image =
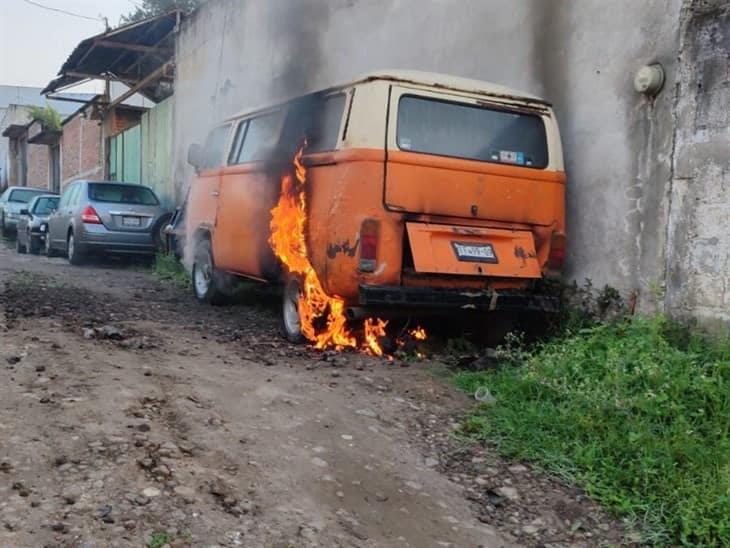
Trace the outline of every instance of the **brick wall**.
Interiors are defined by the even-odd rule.
[[[47,145],[35,144],[27,144],[27,178],[26,180],[27,186],[50,189],[49,172],[49,148]]]
[[[103,162],[101,142],[101,128],[98,121],[84,116],[80,111],[78,114],[64,125],[61,141],[61,188],[73,181],[80,178],[91,179],[103,179]]]

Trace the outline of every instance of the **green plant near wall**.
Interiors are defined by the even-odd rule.
[[[60,114],[50,105],[46,105],[45,107],[35,106],[31,107],[30,112],[31,118],[35,121],[40,121],[44,128],[53,131],[61,131],[62,127],[62,119]]]

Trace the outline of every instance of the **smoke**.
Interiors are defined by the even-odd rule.
[[[273,104],[290,98],[304,95],[316,88],[324,57],[320,39],[328,23],[330,8],[326,0],[269,0],[265,3],[240,5],[233,1],[226,9],[224,25],[236,27],[236,22],[229,19],[251,17],[260,20],[253,24],[265,28],[263,39],[272,44],[270,59],[270,79],[266,81],[252,81],[247,74],[229,72],[230,67],[242,66],[223,62],[223,51],[210,53],[220,55],[217,61],[216,77],[218,81],[234,82],[222,96],[217,90],[210,108],[211,118],[221,113],[220,100],[234,113],[249,105],[252,98],[267,98],[262,102]],[[278,200],[281,177],[291,169],[294,155],[306,139],[311,140],[318,134],[321,97],[312,94],[292,101],[287,110],[286,118],[279,138],[265,156],[264,161],[266,177],[270,180],[269,191],[248,196],[247,200],[256,200],[260,203],[239,204],[242,208],[255,206],[268,213],[256,220],[254,232],[259,235],[256,243],[261,251],[259,259],[265,278],[277,278],[281,267],[268,246],[270,217],[268,212]],[[199,235],[193,232],[191,226],[187,226],[186,243],[183,255],[183,263],[191,270]],[[201,10],[213,9],[212,5],[204,5]],[[240,99],[240,104],[234,104],[236,94]],[[244,48],[238,55],[248,55]]]

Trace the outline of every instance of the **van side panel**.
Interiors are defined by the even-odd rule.
[[[264,170],[263,163],[258,162],[225,167],[221,171],[220,194],[215,236],[213,240],[213,252],[217,268],[255,278],[266,279],[278,273],[277,262],[268,242],[270,231],[270,212],[278,198],[280,184],[272,179]]]
[[[339,296],[351,303],[357,303],[359,283],[384,284],[400,284],[404,222],[400,214],[385,211],[382,204],[383,174],[385,155],[384,150],[372,149],[349,149],[328,154],[330,165],[317,164],[325,160],[312,158],[308,174],[310,183],[308,237],[311,261],[328,293]],[[376,270],[373,274],[359,272],[360,230],[364,219],[376,219],[380,225]]]
[[[218,204],[220,184],[220,169],[212,169],[203,171],[196,176],[191,185],[186,214],[186,229],[189,235],[193,235],[199,228],[213,233],[215,227]]]

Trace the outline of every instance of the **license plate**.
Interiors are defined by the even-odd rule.
[[[468,262],[498,263],[498,259],[494,251],[492,244],[486,243],[460,242],[451,241],[452,245],[458,260]]]
[[[123,226],[132,227],[137,227],[141,226],[141,219],[138,217],[126,217],[126,216],[122,218],[122,224]]]

